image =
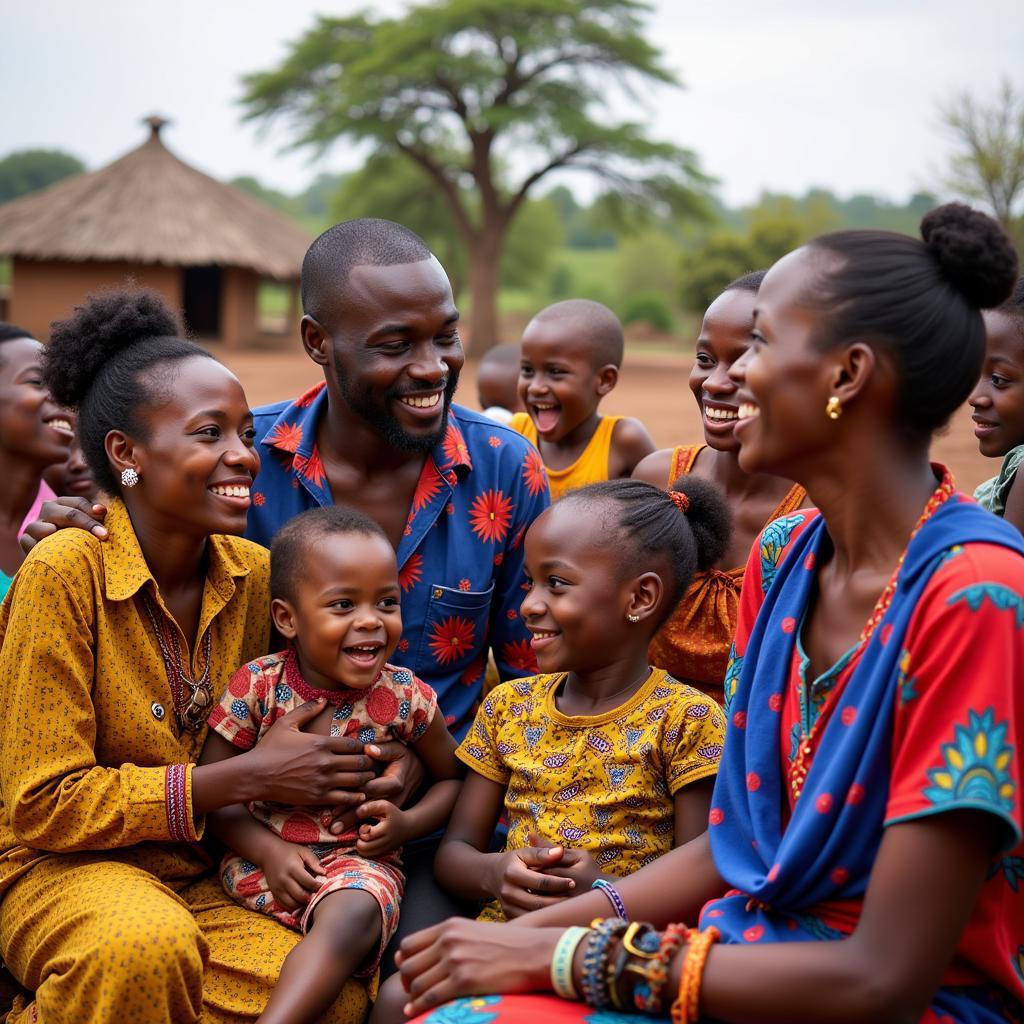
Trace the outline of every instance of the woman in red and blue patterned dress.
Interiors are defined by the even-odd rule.
[[[1024,544],[1019,533],[956,491],[947,470],[928,461],[929,440],[966,398],[980,369],[986,343],[980,309],[999,304],[1013,285],[1017,262],[1007,238],[989,218],[956,204],[931,212],[922,224],[923,242],[885,232],[844,232],[821,237],[775,264],[758,293],[753,347],[732,369],[745,395],[736,432],[744,471],[774,473],[802,483],[816,506],[768,525],[748,561],[733,655],[726,678],[729,728],[706,834],[619,884],[626,914],[664,929],[673,920],[693,926],[664,957],[668,978],[660,981],[650,959],[666,940],[607,924],[578,937],[565,929],[608,914],[604,894],[590,893],[500,927],[451,922],[405,941],[402,968],[414,1013],[475,992],[580,991],[599,1007],[537,995],[461,1000],[427,1015],[432,1021],[621,1020],[607,1006],[653,1009],[679,1021],[920,1021],[929,1024],[985,1024],[1024,1018],[1024,852],[1021,795],[1024,728]]]

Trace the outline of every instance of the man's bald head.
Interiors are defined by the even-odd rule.
[[[375,218],[360,218],[339,223],[322,233],[309,247],[303,261],[301,276],[301,296],[304,313],[321,323],[329,322],[344,305],[340,301],[352,270],[359,266],[387,266],[420,262],[431,258],[433,254],[424,241],[408,228],[390,220]]]

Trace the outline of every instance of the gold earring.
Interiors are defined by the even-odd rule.
[[[833,395],[828,400],[825,411],[827,416],[832,420],[838,420],[842,413],[842,407],[840,401],[837,396]]]
[[[634,624],[640,622],[640,616],[635,614],[627,613],[626,617],[629,622]]]

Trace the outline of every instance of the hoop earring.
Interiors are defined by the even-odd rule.
[[[837,396],[833,395],[828,400],[825,411],[827,416],[832,420],[838,420],[842,413],[842,407],[840,401]]]
[[[140,476],[134,468],[128,467],[121,472],[120,482],[124,488],[133,488],[140,482]]]
[[[640,622],[640,616],[635,614],[627,613],[626,617],[629,622],[634,624]]]

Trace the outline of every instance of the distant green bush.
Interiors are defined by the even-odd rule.
[[[634,295],[627,300],[623,308],[622,321],[627,325],[638,322],[645,322],[660,331],[668,332],[672,329],[673,321],[671,312],[667,301],[662,295],[652,292],[647,292]]]

